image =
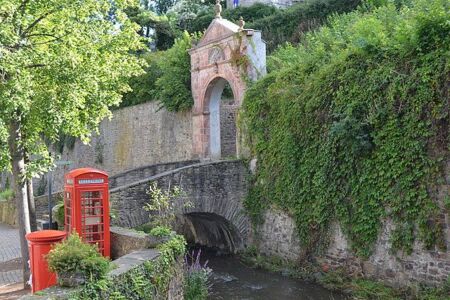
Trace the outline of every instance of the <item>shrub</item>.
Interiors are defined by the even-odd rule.
[[[126,107],[150,101],[157,101],[161,103],[161,107],[165,108],[169,111],[185,111],[190,109],[193,104],[193,99],[191,89],[190,57],[187,51],[192,47],[192,43],[199,38],[199,35],[190,35],[185,31],[181,38],[177,38],[172,48],[165,51],[149,52],[142,54],[148,65],[145,74],[135,77],[130,80],[130,84],[132,91],[124,95],[121,107]]]
[[[59,226],[64,226],[65,222],[65,211],[64,200],[60,200],[53,208],[53,212],[55,221],[57,222]]]
[[[349,12],[357,8],[360,4],[362,0],[313,0],[294,5],[286,9],[278,10],[274,13],[264,18],[257,19],[252,22],[248,22],[246,27],[261,30],[263,38],[267,42],[267,47],[269,54],[279,46],[287,42],[298,43],[303,35],[307,32],[316,28],[325,23],[328,17],[334,14],[339,14]]]
[[[162,74],[161,68],[159,67],[159,63],[164,56],[165,51],[159,51],[155,52],[147,52],[141,55],[142,59],[143,57],[147,63],[147,67],[145,69],[145,73],[139,76],[132,78],[129,83],[132,91],[125,94],[121,103],[119,107],[125,107],[147,102],[155,100],[156,82]]]
[[[6,201],[10,200],[14,197],[14,193],[13,190],[9,189],[4,189],[6,190],[0,191],[0,201]]]
[[[241,16],[242,16],[247,23],[253,22],[259,19],[267,17],[276,13],[278,9],[271,5],[259,3],[253,5],[248,7],[244,6],[240,6],[234,9],[225,9],[222,13],[223,18],[227,19],[233,22],[237,22]],[[186,23],[186,29],[190,32],[201,32],[205,31],[213,20],[215,15],[213,8],[199,13],[197,17],[189,22]]]
[[[99,254],[97,247],[83,242],[77,233],[73,232],[62,242],[54,245],[53,249],[48,253],[46,257],[50,271],[58,273],[80,273],[90,280],[97,280],[105,277],[105,276],[110,269],[110,261]]]
[[[167,237],[171,235],[172,233],[172,232],[171,228],[162,226],[158,226],[156,227],[151,229],[149,233],[154,236],[159,237]]]
[[[88,282],[86,285],[70,298],[75,299],[97,300],[106,299],[140,299],[144,300],[163,299],[167,299],[169,286],[171,280],[176,275],[178,260],[180,256],[184,255],[185,251],[186,242],[182,236],[178,235],[173,235],[168,241],[158,246],[160,254],[156,259],[147,261],[140,267],[132,269],[123,276]]]
[[[193,99],[191,89],[190,55],[189,55],[188,51],[192,46],[194,41],[198,39],[199,35],[190,35],[185,31],[182,38],[176,39],[173,47],[164,52],[164,58],[158,61],[158,65],[161,71],[161,76],[155,81],[155,99],[159,101],[168,111],[184,111],[190,109],[193,104]]]
[[[150,196],[150,202],[146,204],[143,208],[151,213],[152,227],[161,227],[155,231],[159,231],[164,230],[172,228],[173,223],[176,217],[176,201],[182,201],[181,196],[183,196],[183,192],[181,188],[177,186],[172,188],[169,186],[168,190],[163,190],[158,187],[157,182],[155,182],[150,185],[148,192]],[[187,207],[191,205],[190,202],[186,202],[180,205]]]

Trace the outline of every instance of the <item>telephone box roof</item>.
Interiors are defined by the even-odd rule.
[[[93,173],[100,174],[106,176],[108,176],[109,175],[105,172],[97,169],[91,168],[78,168],[80,169],[76,169],[69,172],[66,176],[71,178],[75,178],[81,175],[89,173]]]

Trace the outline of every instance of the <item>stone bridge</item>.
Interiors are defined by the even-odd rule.
[[[179,186],[183,189],[184,195],[176,201],[176,210],[178,211],[177,230],[185,235],[189,241],[211,247],[228,250],[234,252],[246,246],[248,241],[250,232],[250,222],[243,209],[243,201],[248,189],[247,179],[249,170],[241,160],[224,161],[197,163],[186,165],[179,163],[180,167],[154,175],[132,182],[127,182],[121,186],[112,188],[110,192],[112,211],[118,213],[112,223],[120,226],[132,228],[150,222],[152,217],[143,209],[144,205],[150,201],[148,190],[151,183],[156,182],[161,189],[166,189],[175,186]],[[187,206],[183,205],[188,202],[193,205]],[[136,178],[129,174],[128,178]],[[123,181],[126,176],[121,176]]]

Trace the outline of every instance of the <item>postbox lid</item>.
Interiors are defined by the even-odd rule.
[[[70,171],[66,176],[69,178],[75,178],[81,175],[89,173],[93,173],[100,174],[106,176],[108,176],[109,175],[105,172],[97,169],[91,168],[81,168]]]
[[[28,241],[35,242],[43,242],[48,241],[48,242],[61,240],[65,237],[67,233],[63,231],[53,230],[41,230],[43,231],[38,231],[29,233],[25,236]]]

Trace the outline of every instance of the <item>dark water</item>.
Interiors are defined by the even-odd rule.
[[[209,254],[205,257],[209,260],[208,265],[212,270],[210,282],[212,285],[210,289],[210,295],[208,299],[221,300],[236,300],[234,299],[244,300],[328,300],[332,299],[337,300],[345,299],[340,295],[335,294],[317,285],[304,282],[273,273],[258,269],[254,269],[246,266],[236,257],[230,256],[217,256]]]

